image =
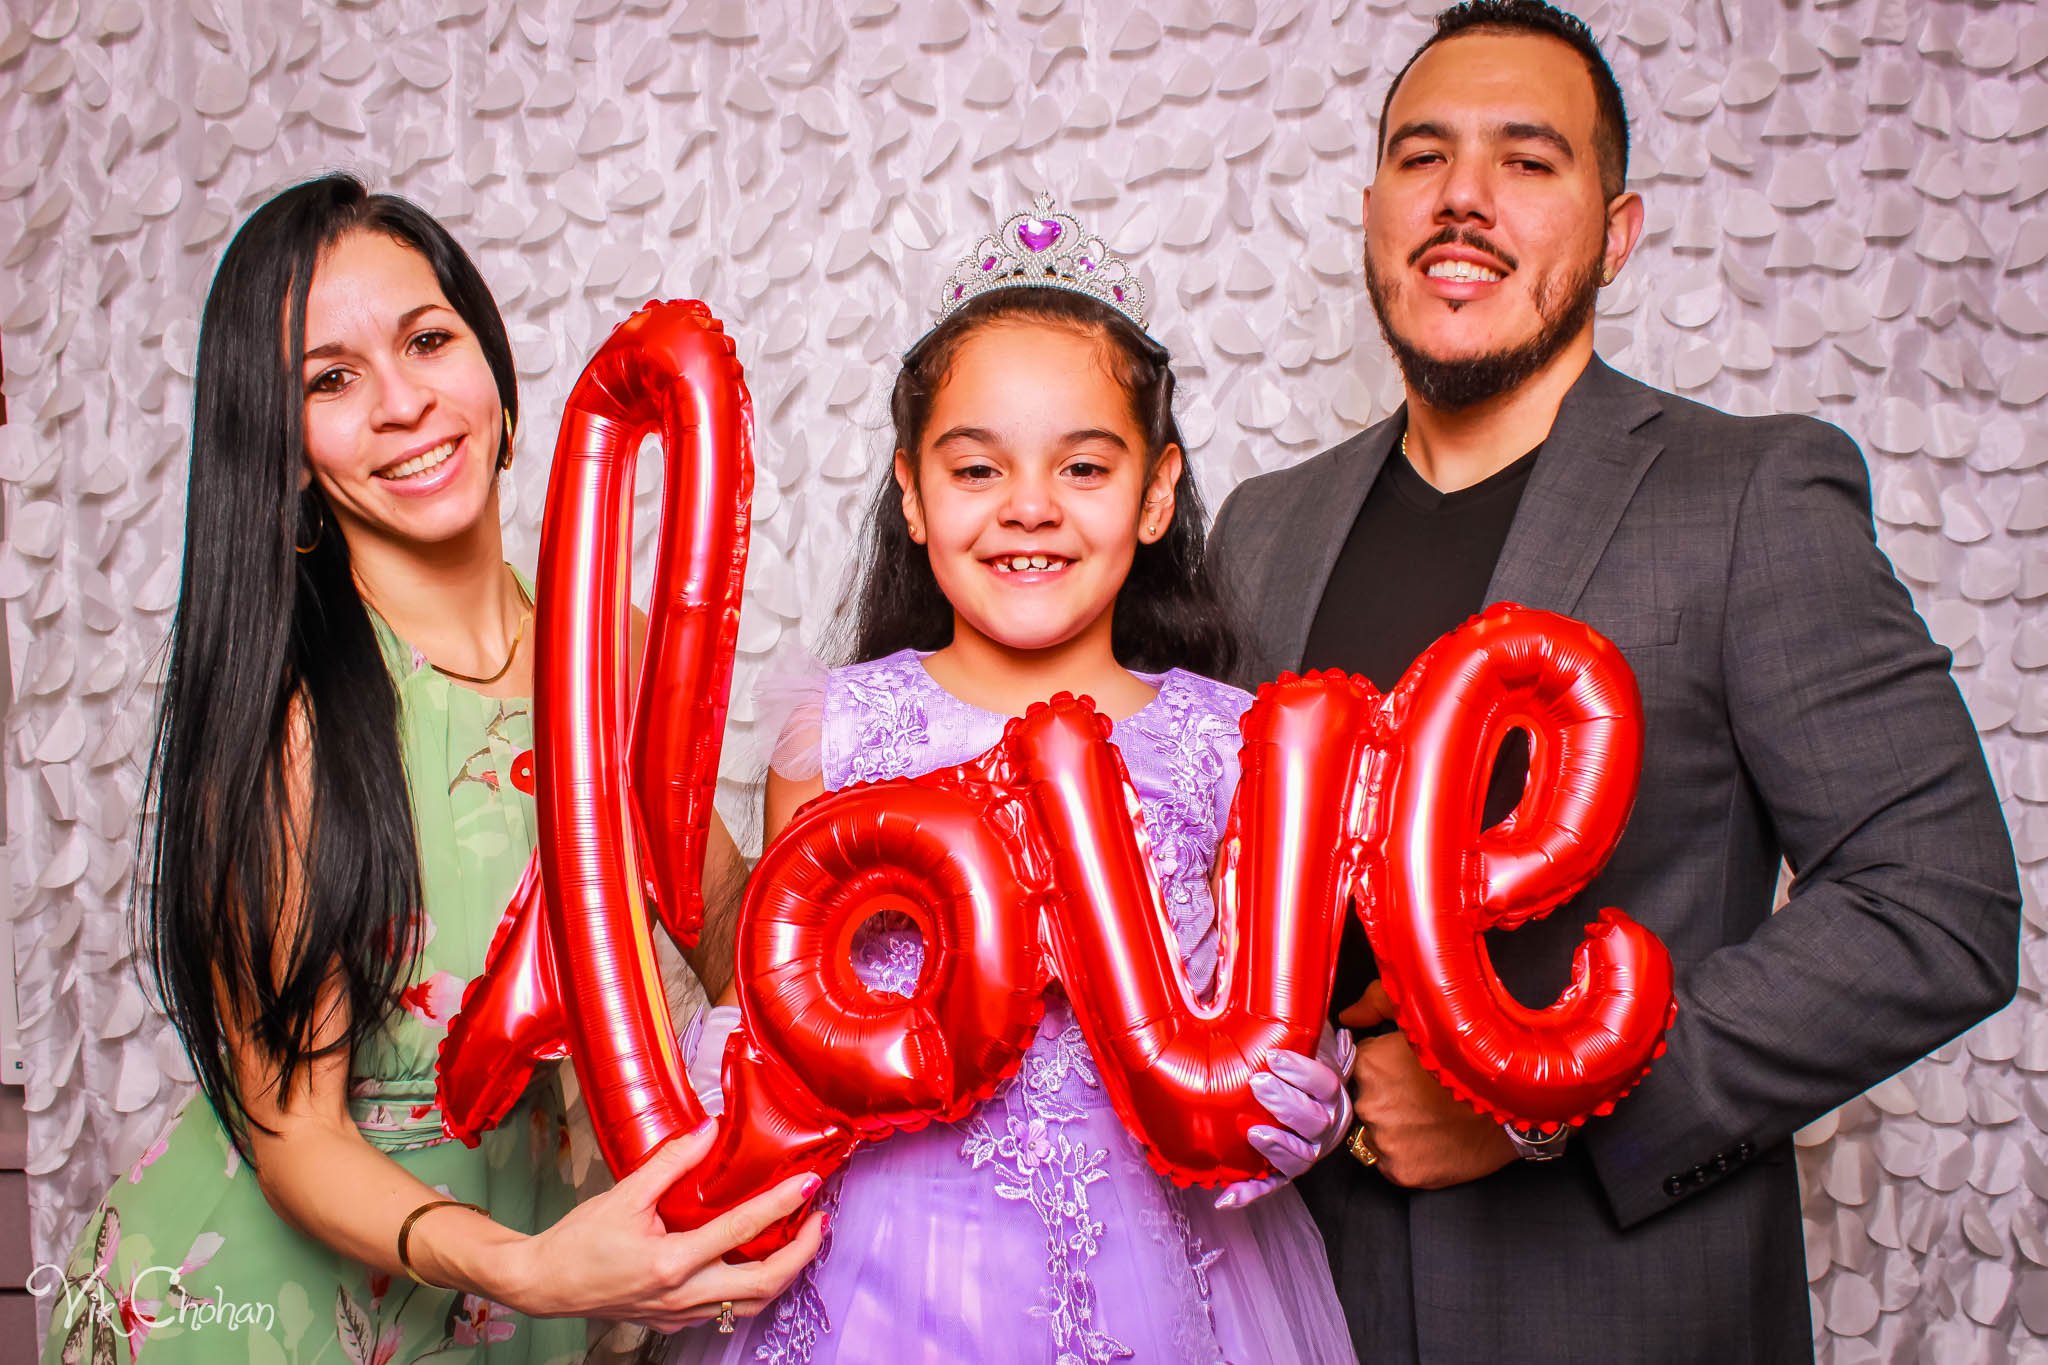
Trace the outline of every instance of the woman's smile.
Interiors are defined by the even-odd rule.
[[[468,445],[467,436],[458,436],[437,442],[421,453],[409,455],[373,473],[372,477],[380,481],[393,493],[409,497],[428,496],[448,487],[459,479],[465,467]]]

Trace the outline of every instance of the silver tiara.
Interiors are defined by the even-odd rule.
[[[1037,195],[1032,212],[1015,214],[958,263],[942,286],[939,314],[940,322],[971,299],[994,290],[1021,287],[1056,288],[1087,294],[1121,313],[1142,329],[1145,321],[1146,290],[1126,261],[1112,255],[1100,238],[1087,233],[1072,215],[1054,210],[1050,194]]]

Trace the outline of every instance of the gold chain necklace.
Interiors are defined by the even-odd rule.
[[[429,666],[446,677],[479,686],[486,686],[496,683],[506,675],[515,660],[525,632],[533,617],[533,603],[524,586],[515,577],[515,583],[518,587],[522,604],[525,609],[503,664],[493,673],[487,676],[468,675],[427,660]]]

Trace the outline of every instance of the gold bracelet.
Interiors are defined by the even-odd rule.
[[[412,1211],[404,1220],[398,1233],[396,1245],[398,1260],[410,1278],[420,1286],[432,1288],[443,1288],[423,1279],[411,1263],[409,1253],[409,1239],[415,1223],[424,1215],[438,1208],[450,1206],[466,1209],[488,1216],[487,1210],[477,1205],[448,1198],[440,1198],[423,1203]]]

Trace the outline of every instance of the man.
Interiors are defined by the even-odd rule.
[[[1422,648],[1489,602],[1514,601],[1583,619],[1621,646],[1642,687],[1647,755],[1634,817],[1606,870],[1576,902],[1488,945],[1505,983],[1524,1002],[1546,1004],[1567,984],[1571,951],[1597,906],[1619,905],[1663,938],[1677,966],[1679,1010],[1666,1055],[1613,1114],[1546,1144],[1512,1136],[1458,1103],[1423,1071],[1397,1032],[1361,941],[1348,948],[1337,995],[1347,1024],[1383,1026],[1361,1042],[1352,1080],[1359,1122],[1354,1153],[1332,1156],[1305,1180],[1363,1361],[1781,1361],[1812,1356],[1792,1133],[2003,1005],[2016,989],[2019,896],[2010,845],[1972,725],[1937,648],[1874,542],[1867,474],[1856,447],[1837,429],[1806,418],[1738,419],[1642,386],[1593,357],[1593,301],[1639,240],[1644,208],[1625,188],[1626,116],[1609,68],[1583,24],[1533,0],[1478,0],[1450,11],[1388,93],[1376,176],[1365,200],[1367,288],[1406,385],[1405,410],[1305,464],[1243,484],[1220,513],[1211,552],[1255,631],[1241,683],[1293,670],[1342,666],[1389,689]],[[1488,819],[1512,809],[1522,775],[1504,755]],[[1797,873],[1788,905],[1770,913],[1781,855]]]

